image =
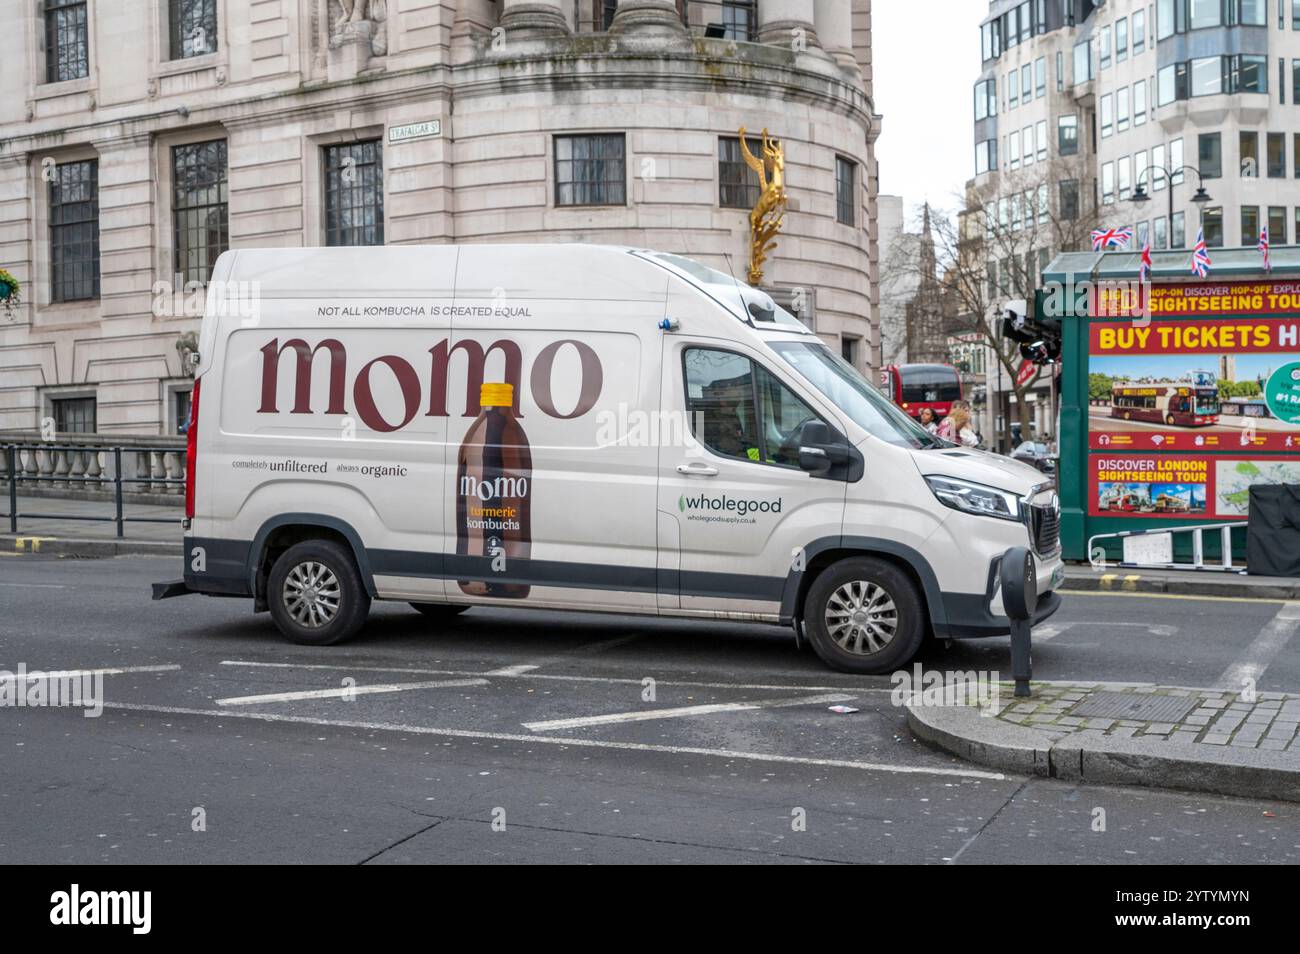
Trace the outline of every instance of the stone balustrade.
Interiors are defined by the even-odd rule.
[[[0,483],[7,491],[11,466],[20,478],[18,494],[30,493],[34,489],[47,496],[59,491],[73,497],[115,493],[115,484],[120,477],[125,495],[159,495],[180,498],[184,494],[185,460],[184,439],[147,437],[129,438],[96,434],[66,435],[54,441],[42,440],[36,432],[0,432]]]

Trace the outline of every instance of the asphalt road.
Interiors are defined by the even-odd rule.
[[[0,558],[0,670],[121,670],[104,676],[105,709],[97,719],[69,708],[0,708],[0,862],[369,862],[558,862],[1247,863],[1300,861],[1300,806],[1165,791],[1083,786],[993,773],[925,747],[910,736],[887,677],[853,677],[829,671],[783,629],[745,625],[479,608],[438,626],[401,604],[378,604],[363,635],[345,646],[317,649],[289,645],[246,601],[190,597],[151,604],[148,583],[177,575],[173,561],[153,558],[70,560],[30,555]],[[1209,686],[1250,671],[1262,689],[1300,690],[1300,653],[1259,636],[1282,604],[1078,593],[1036,634],[1035,677]],[[926,667],[1010,672],[1009,646],[1004,638],[931,647],[920,660]],[[861,710],[844,716],[828,711],[838,702]]]

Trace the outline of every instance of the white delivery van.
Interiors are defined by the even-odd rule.
[[[334,644],[358,631],[373,600],[406,601],[436,621],[481,604],[754,621],[795,626],[834,669],[869,673],[887,672],[910,660],[927,635],[954,639],[1007,633],[998,580],[999,560],[1011,547],[1031,548],[1038,582],[1037,621],[1056,611],[1061,576],[1056,492],[1039,471],[1005,458],[953,446],[923,431],[769,296],[692,260],[646,250],[584,245],[472,245],[241,250],[224,253],[215,268],[200,336],[189,441],[184,580],[155,585],[156,599],[189,592],[250,598],[295,643]]]

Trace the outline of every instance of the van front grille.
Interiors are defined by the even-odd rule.
[[[1037,505],[1029,507],[1029,531],[1034,551],[1040,556],[1054,555],[1059,550],[1059,539],[1060,521],[1058,508],[1052,505],[1042,506]]]

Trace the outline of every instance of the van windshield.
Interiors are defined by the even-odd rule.
[[[767,293],[741,282],[732,276],[684,257],[667,253],[651,252],[633,253],[666,266],[724,306],[737,317],[749,323],[773,325],[782,330],[795,330],[808,333],[808,329],[799,319],[776,303]]]
[[[850,364],[837,355],[822,342],[769,342],[770,347],[813,387],[824,395],[856,423],[873,436],[894,445],[916,449],[926,449],[951,446],[948,442],[931,434],[881,394]]]

